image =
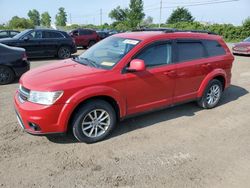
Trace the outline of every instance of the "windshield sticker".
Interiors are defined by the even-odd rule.
[[[126,44],[136,45],[139,41],[136,40],[126,39],[122,42]]]
[[[108,66],[112,66],[116,63],[110,62],[102,62],[101,65]]]

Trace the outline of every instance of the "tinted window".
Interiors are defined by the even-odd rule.
[[[134,58],[145,60],[144,61],[147,67],[160,66],[158,65],[170,64],[171,62],[171,57],[172,51],[171,44],[167,43],[163,44],[156,44],[152,46],[147,48],[144,50],[138,55]]]
[[[5,31],[1,31],[3,32],[0,32],[0,37],[7,37],[8,35],[9,34]]]
[[[42,31],[34,31],[30,32],[28,35],[24,35],[27,36],[31,39],[41,39],[42,37]]]
[[[203,58],[205,57],[205,54],[203,44],[202,46],[201,42],[177,42],[178,58],[178,60],[179,62],[193,60]]]
[[[94,32],[93,31],[89,30],[80,30],[80,35],[90,35]]]
[[[63,35],[61,33],[57,32],[49,31],[45,31],[44,34],[44,38],[63,38]]]
[[[205,40],[203,41],[207,50],[208,54],[209,57],[214,56],[222,55],[226,53],[224,49],[217,41],[209,40]]]
[[[11,37],[12,37],[18,34],[20,32],[15,31],[11,31],[10,33]]]

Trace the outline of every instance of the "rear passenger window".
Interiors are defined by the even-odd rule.
[[[63,35],[61,33],[57,32],[45,31],[44,34],[45,35],[44,38],[63,38]]]
[[[178,60],[178,62],[187,61],[191,60],[200,59],[205,57],[205,51],[203,46],[201,42],[177,42]]]
[[[147,48],[140,53],[134,58],[136,59],[140,59],[144,60],[146,67],[152,67],[166,64],[170,64],[171,63],[171,59],[172,49],[171,44],[167,43],[163,44],[156,44],[152,46]]]
[[[2,31],[1,33],[0,31],[0,36],[1,38],[8,37],[8,33],[6,31]]]
[[[209,57],[223,55],[226,53],[224,49],[217,41],[211,40],[203,40],[203,42],[207,50],[208,54]]]

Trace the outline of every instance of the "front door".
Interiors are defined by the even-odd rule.
[[[165,42],[163,41],[152,44],[136,55],[133,59],[140,59],[144,60],[146,66],[146,70],[141,72],[129,73],[125,73],[127,78],[126,77],[127,105],[127,115],[132,114],[161,107],[172,103],[173,96],[175,85],[175,66],[177,65],[172,64],[172,44],[169,42]]]

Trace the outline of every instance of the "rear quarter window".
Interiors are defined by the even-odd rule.
[[[209,57],[222,55],[226,54],[226,51],[225,50],[217,41],[213,40],[203,40],[203,43],[207,51]]]

